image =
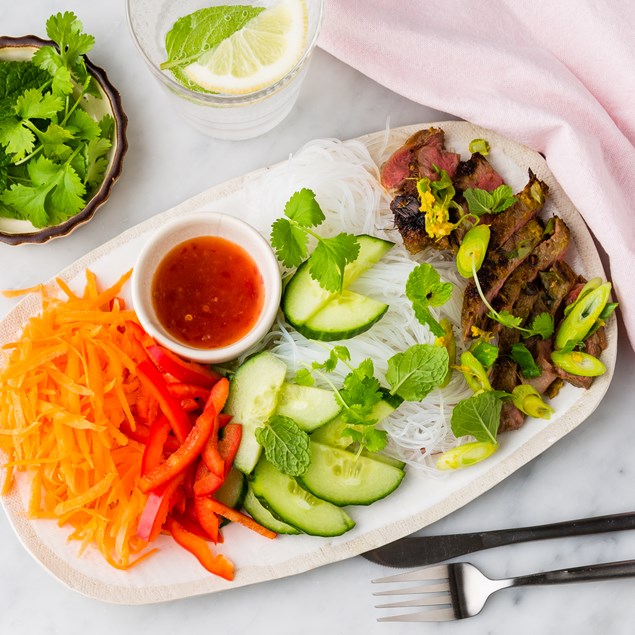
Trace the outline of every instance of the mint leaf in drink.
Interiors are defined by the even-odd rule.
[[[215,47],[223,40],[242,28],[250,20],[259,14],[265,8],[246,5],[216,6],[201,9],[178,19],[166,36],[166,44],[167,60],[160,65],[162,69],[171,71],[177,81],[188,88],[202,92],[209,92],[195,84],[185,76],[182,70],[183,67],[198,60],[203,53]]]
[[[448,371],[449,357],[446,348],[425,344],[418,344],[411,347],[404,352],[398,353],[388,360],[388,367],[386,378],[391,387],[391,394],[399,396],[408,401],[421,401],[431,391],[442,383]]]
[[[283,416],[275,415],[267,421],[264,427],[256,429],[256,438],[258,442],[264,449],[267,460],[285,474],[292,476],[300,476],[306,471],[310,462],[310,442],[308,434],[299,428],[293,419]]]
[[[451,421],[451,428],[456,438],[468,435],[473,436],[477,441],[484,442],[497,443],[497,433],[500,422],[500,416],[502,405],[502,401],[496,393],[490,391],[486,391],[460,401],[453,409]]]

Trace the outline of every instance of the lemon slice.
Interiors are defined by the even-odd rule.
[[[307,30],[307,12],[304,0],[282,0],[265,10],[248,22],[245,26],[222,41],[216,47],[202,55],[197,61],[185,67],[183,71],[188,78],[203,88],[210,91],[227,94],[247,94],[271,85],[286,75],[301,58],[306,46]]]

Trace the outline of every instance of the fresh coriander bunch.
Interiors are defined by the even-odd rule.
[[[97,120],[87,111],[89,99],[101,99],[98,81],[88,72],[85,55],[94,46],[94,37],[83,32],[83,23],[71,12],[54,14],[47,20],[46,31],[53,44],[41,46],[29,61],[0,60],[0,216],[28,221],[37,229],[61,224],[83,209],[104,180],[114,139],[115,121],[109,113]]]

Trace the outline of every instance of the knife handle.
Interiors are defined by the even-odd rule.
[[[563,537],[568,537],[635,529],[635,513],[629,511],[628,513],[600,516],[522,528],[488,531],[479,533],[484,549],[516,543]]]

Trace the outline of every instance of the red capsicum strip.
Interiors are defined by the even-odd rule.
[[[169,436],[171,429],[170,423],[165,416],[161,414],[151,425],[149,429],[141,464],[141,475],[143,476],[160,464],[163,458],[164,447]]]
[[[162,463],[153,469],[149,473],[142,476],[139,482],[139,488],[144,492],[152,491],[178,474],[183,471],[197,459],[213,430],[215,414],[209,411],[214,409],[212,404],[201,416],[199,416],[192,430],[188,435],[181,446]]]
[[[197,470],[196,478],[193,486],[193,490],[196,497],[210,494],[217,490],[224,482],[224,476],[218,475],[210,470],[203,461],[200,461]]]
[[[203,496],[196,496],[194,500],[194,507],[198,522],[214,543],[218,543],[220,524],[220,519],[211,506],[208,498]]]
[[[181,407],[178,400],[171,395],[168,389],[166,380],[152,363],[150,360],[145,360],[139,363],[136,370],[139,378],[146,390],[152,394],[159,404],[162,412],[167,417],[178,440],[182,443],[188,435],[192,427],[186,412]]]
[[[138,523],[137,534],[141,539],[150,542],[154,541],[158,536],[169,513],[174,501],[176,492],[182,483],[185,477],[185,473],[181,473],[167,483],[158,488],[154,491],[149,493],[147,501]]]
[[[234,579],[234,566],[226,557],[221,554],[214,555],[211,550],[206,540],[188,531],[172,517],[168,517],[166,521],[166,527],[176,542],[195,556],[204,567],[211,572],[230,581]]]
[[[223,429],[223,434],[218,443],[218,450],[220,455],[224,462],[225,468],[225,477],[233,465],[233,462],[239,448],[242,436],[242,425],[238,423],[228,423]]]
[[[202,453],[202,458],[209,470],[220,477],[225,477],[225,462],[219,452],[218,445],[218,434],[220,419],[216,415],[214,423],[214,431],[209,437]],[[212,404],[217,414],[219,414],[224,406],[228,397],[229,391],[229,382],[226,378],[222,378],[212,388],[207,402],[205,408],[207,410],[208,404]]]
[[[148,347],[147,351],[150,356],[156,365],[162,372],[167,373],[184,383],[197,385],[206,388],[210,388],[222,377],[213,371],[193,362],[187,362],[171,352],[157,345],[153,345]]]

